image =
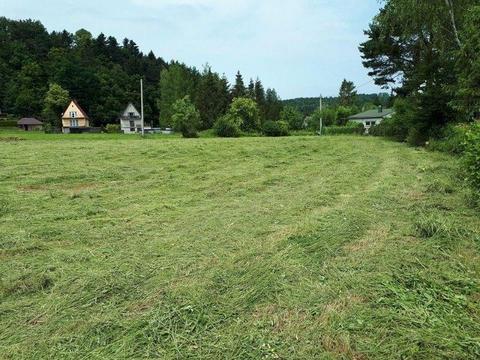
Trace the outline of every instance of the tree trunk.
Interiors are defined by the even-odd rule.
[[[458,30],[456,24],[454,10],[453,4],[453,0],[445,0],[450,16],[452,27],[457,45],[461,48],[462,44],[459,37]]]

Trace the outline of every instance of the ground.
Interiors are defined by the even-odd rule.
[[[54,358],[275,359],[342,358],[346,359],[437,358],[473,359],[480,357],[480,222],[477,211],[468,203],[468,193],[458,172],[458,159],[377,138],[359,136],[221,139],[180,139],[90,135],[43,135],[0,132],[0,358]]]

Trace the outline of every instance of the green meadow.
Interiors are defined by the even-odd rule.
[[[49,135],[2,131],[0,135],[0,359],[96,359],[149,358],[176,359],[433,359],[477,359],[480,355],[480,222],[477,210],[471,207],[456,158],[376,138],[359,136],[220,139],[216,138],[184,139],[161,136],[144,138],[115,135]]]

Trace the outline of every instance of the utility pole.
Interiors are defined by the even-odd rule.
[[[323,116],[322,111],[323,109],[322,96],[320,93],[320,108],[319,106],[320,114],[320,120],[319,129],[319,133],[320,137],[322,135],[323,123]]]
[[[143,91],[143,80],[141,77],[140,82],[141,100],[141,127],[142,137],[143,137],[145,133],[144,128],[145,128],[144,123],[144,108]]]

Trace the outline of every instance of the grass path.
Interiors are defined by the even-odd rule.
[[[457,172],[457,160],[441,154],[430,153],[379,139],[361,137],[202,139],[198,140],[158,139],[136,141],[123,137],[103,141],[100,137],[57,138],[39,136],[22,141],[0,141],[0,274],[0,357],[7,358],[219,358],[285,358],[292,359],[322,358],[379,359],[402,358],[478,358],[480,351],[479,219],[476,210],[469,208]]]

